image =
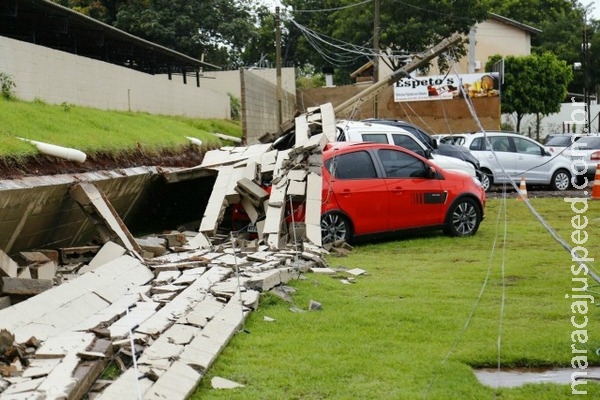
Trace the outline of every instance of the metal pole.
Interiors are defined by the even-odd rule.
[[[374,54],[373,67],[373,84],[377,83],[379,79],[380,49],[380,0],[374,0],[374,29],[373,50]],[[373,110],[373,117],[378,119],[378,97],[376,93],[373,102],[374,109]]]

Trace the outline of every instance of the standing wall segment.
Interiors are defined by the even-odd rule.
[[[99,109],[141,112],[163,115],[182,115],[194,118],[207,118],[230,119],[230,102],[227,94],[206,88],[196,86],[195,79],[189,79],[187,85],[178,80],[169,80],[167,76],[146,74],[135,70],[21,41],[0,36],[0,72],[10,75],[16,84],[15,95],[24,101],[42,100],[51,104],[67,103]]]

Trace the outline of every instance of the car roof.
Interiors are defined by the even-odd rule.
[[[415,154],[401,147],[394,145],[376,142],[344,142],[328,142],[323,150],[323,154],[325,158],[336,152],[343,151],[347,149],[367,149],[371,148],[380,149],[388,149],[397,150],[413,154]]]
[[[592,149],[596,150],[596,149],[600,148],[600,136],[590,135],[591,136],[586,136],[580,137],[582,138],[577,141],[578,150],[586,150],[585,146],[581,145],[584,144],[593,145],[593,147],[588,147],[588,149],[592,150]]]
[[[477,132],[474,132],[467,136],[472,137],[480,137],[485,135],[488,136],[503,136],[518,137],[530,139],[532,139],[522,134],[516,132],[506,131],[481,131]]]
[[[401,133],[410,133],[410,132],[398,126],[378,123],[374,122],[364,121],[339,120],[336,126],[342,129],[353,128],[359,128],[367,131],[374,130],[381,132],[394,133],[402,132]]]

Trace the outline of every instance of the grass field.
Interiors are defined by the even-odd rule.
[[[50,105],[40,101],[26,102],[15,100],[7,100],[0,98],[0,158],[18,158],[37,154],[37,149],[31,144],[18,139],[23,138],[79,149],[89,154],[101,152],[120,153],[132,149],[141,148],[148,152],[167,149],[176,149],[191,143],[187,137],[193,137],[202,140],[204,144],[218,146],[221,142],[212,133],[217,132],[232,136],[242,137],[241,123],[227,120],[193,119],[184,117],[151,115],[152,114],[115,111],[106,111],[66,104],[60,105]]]
[[[473,373],[473,367],[571,367],[573,316],[580,322],[587,316],[587,343],[576,343],[576,349],[584,349],[589,365],[600,365],[596,352],[600,347],[600,314],[595,305],[585,301],[589,308],[574,314],[571,308],[573,299],[564,298],[583,282],[573,282],[571,255],[549,235],[524,204],[512,196],[506,200],[488,200],[486,219],[475,237],[451,238],[436,234],[356,245],[350,256],[343,258],[328,257],[331,268],[362,268],[368,272],[351,285],[342,284],[339,277],[305,274],[306,279],[292,282],[297,291],[291,304],[269,293],[263,294],[259,310],[251,314],[244,328],[249,332],[236,335],[201,382],[192,399],[572,399],[571,385],[544,384],[497,390],[480,384]],[[579,235],[588,234],[584,247],[594,259],[600,255],[600,202],[589,201],[587,210],[578,214],[561,198],[532,199],[531,203],[550,225],[573,247],[572,238],[579,241],[573,222],[579,225]],[[243,384],[244,388],[216,391],[210,387],[210,379],[216,375]],[[600,384],[590,381],[576,389],[587,390],[587,398],[600,398]],[[294,306],[306,310],[311,299],[322,303],[324,310],[299,313],[289,311]],[[600,295],[598,285],[591,277],[579,274],[587,279],[588,295]],[[264,316],[274,318],[276,322],[265,322]]]

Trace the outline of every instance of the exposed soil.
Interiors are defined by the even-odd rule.
[[[145,166],[170,167],[191,167],[201,164],[205,152],[192,144],[184,148],[176,150],[166,150],[159,152],[149,152],[139,149],[129,151],[116,154],[112,153],[100,153],[88,155],[84,163],[69,161],[46,155],[37,155],[18,160],[5,158],[0,160],[0,179],[17,179],[30,176],[52,175],[70,173],[77,173]]]

